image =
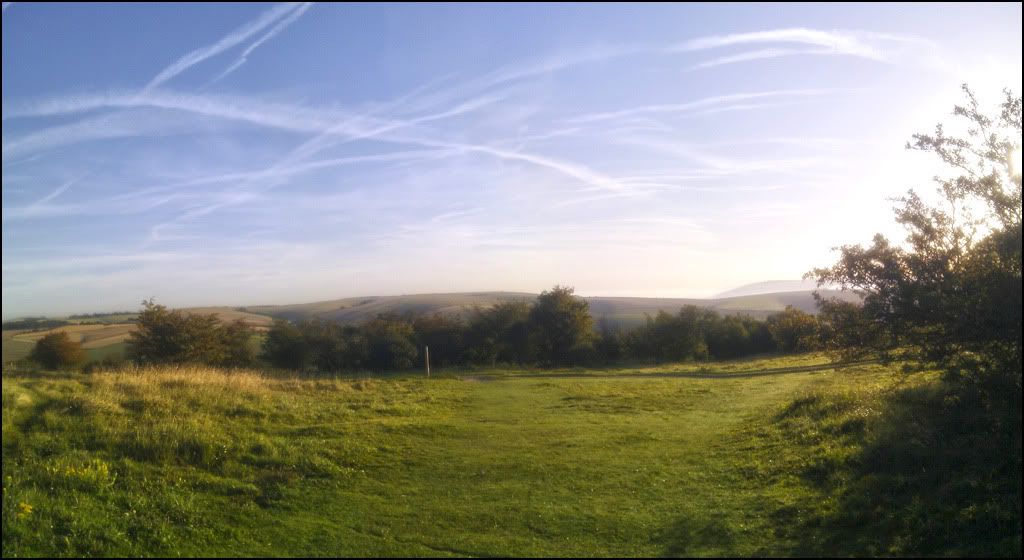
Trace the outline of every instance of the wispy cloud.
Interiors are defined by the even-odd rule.
[[[144,91],[151,91],[191,67],[205,60],[241,43],[281,19],[300,7],[300,3],[282,3],[266,11],[257,18],[236,29],[215,43],[192,51],[183,56],[160,72],[145,86]]]
[[[30,207],[34,207],[43,205],[54,199],[62,194],[72,187],[76,183],[80,181],[85,175],[80,176],[66,182],[52,191],[52,192],[31,204]]]
[[[207,87],[226,77],[247,62],[249,55],[263,44],[280,33],[286,28],[299,19],[314,3],[312,2],[305,2],[281,20],[269,31],[258,39],[243,51],[239,58],[228,67],[220,74],[206,84]]]
[[[736,102],[777,97],[803,97],[824,95],[840,91],[832,89],[789,89],[713,96],[686,103],[648,105],[627,109],[582,115],[565,120],[570,123],[587,123],[649,114],[693,112],[697,110],[715,108],[732,104]]]
[[[351,115],[351,112],[328,108],[310,108],[289,104],[264,101],[254,97],[226,95],[198,94],[164,91],[131,92],[116,91],[105,93],[64,96],[19,104],[3,104],[3,120],[38,117],[69,115],[111,108],[152,108],[185,111],[207,116],[237,120],[285,129],[310,132],[322,130],[325,117],[334,120]]]
[[[336,143],[331,137],[341,135],[345,141],[382,138],[385,133],[423,123],[441,120],[462,115],[493,103],[498,98],[490,96],[465,102],[449,110],[434,114],[425,115],[409,120],[389,120],[373,119],[374,124],[372,128],[365,126],[364,121],[370,120],[372,113],[385,109],[387,105],[376,108],[362,115],[350,115],[336,123],[320,129],[319,133],[290,151],[264,170],[259,178],[253,176],[237,185],[232,191],[236,196],[198,208],[192,209],[171,220],[157,224],[150,229],[149,242],[161,239],[161,232],[182,222],[206,215],[217,210],[248,200],[248,194],[255,192],[265,192],[278,186],[283,182],[280,172]],[[259,179],[271,179],[260,184],[253,184]],[[397,104],[405,100],[404,95],[393,103]],[[444,148],[448,146],[432,146]]]
[[[703,69],[742,62],[801,55],[824,55],[835,54],[835,51],[818,49],[819,50],[807,49],[760,49],[727,56],[720,57],[699,63],[694,65],[689,68],[691,70]]]
[[[282,286],[279,302],[299,290],[310,298],[382,290],[429,290],[428,284],[395,281],[395,267],[428,269],[435,287],[475,289],[490,281],[507,290],[512,276],[575,283],[583,276],[622,278],[613,288],[637,287],[654,262],[666,285],[688,286],[694,271],[726,270],[720,255],[734,253],[741,269],[760,253],[764,242],[787,217],[806,229],[836,208],[816,205],[822,192],[850,192],[859,175],[848,170],[874,160],[863,155],[879,142],[850,118],[882,96],[854,96],[840,62],[855,64],[865,87],[877,87],[864,60],[900,65],[932,46],[908,36],[796,28],[714,35],[733,24],[688,27],[707,36],[653,44],[648,33],[622,37],[621,43],[595,43],[535,57],[522,51],[468,57],[470,64],[499,63],[471,71],[461,58],[440,51],[418,58],[405,42],[384,38],[366,53],[331,49],[328,56],[347,72],[333,81],[317,56],[334,37],[297,34],[310,3],[279,4],[222,37],[191,38],[191,50],[137,90],[102,89],[110,83],[71,84],[62,92],[86,92],[43,99],[10,97],[3,99],[5,304],[22,299],[44,307],[57,285],[74,285],[66,301],[104,291],[132,294],[173,280],[183,302],[200,292],[222,304],[236,297],[270,301],[268,286]],[[311,49],[289,69],[287,84],[267,74],[238,94],[182,91],[192,71],[226,91],[234,72],[279,44],[284,34]],[[787,58],[835,55],[836,71],[808,73]],[[683,73],[748,62],[742,84],[723,72]],[[80,251],[97,259],[64,260],[84,238],[95,244]],[[32,243],[51,249],[43,258],[20,249]],[[437,77],[420,87],[394,92],[397,84],[417,85],[424,75]],[[717,292],[732,281],[707,280]],[[613,259],[622,266],[587,267]],[[129,78],[144,83],[152,73]]]
[[[851,31],[834,30],[830,31],[802,28],[785,28],[781,29],[699,37],[671,45],[631,44],[596,45],[588,48],[580,48],[552,55],[536,61],[504,67],[422,99],[423,104],[443,103],[459,96],[480,92],[499,85],[563,71],[579,66],[610,61],[619,58],[641,55],[659,55],[695,52],[747,44],[803,44],[822,48],[813,50],[781,49],[763,50],[718,58],[692,67],[701,68],[744,61],[785,56],[812,54],[848,55],[879,61],[888,61],[887,50],[881,43],[909,44],[934,46],[930,42],[914,37],[855,30]]]
[[[746,44],[769,43],[796,43],[824,47],[837,54],[844,54],[884,61],[884,54],[882,50],[859,37],[856,32],[826,31],[803,28],[787,28],[773,30],[710,36],[692,39],[673,46],[667,50],[674,52],[697,51]]]

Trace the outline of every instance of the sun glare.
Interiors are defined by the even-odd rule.
[[[1010,171],[1012,176],[1021,176],[1021,149],[1017,148],[1011,152],[1010,157]]]

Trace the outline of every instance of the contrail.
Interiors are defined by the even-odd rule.
[[[29,208],[37,207],[44,204],[66,192],[69,188],[82,179],[85,175],[83,174],[78,177],[66,182],[46,196],[29,205]]]
[[[151,90],[198,63],[240,43],[286,16],[298,7],[298,3],[285,3],[276,6],[265,12],[258,18],[244,25],[214,44],[190,52],[163,70],[147,84],[143,92]]]
[[[306,2],[296,9],[283,19],[268,32],[258,39],[245,50],[236,61],[215,78],[205,85],[208,86],[222,79],[243,65],[247,60],[249,55],[260,46],[281,32],[301,17],[314,3],[312,2]]]

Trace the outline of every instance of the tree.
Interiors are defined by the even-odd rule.
[[[29,356],[30,359],[48,369],[54,369],[69,368],[77,366],[84,362],[86,356],[84,351],[79,343],[70,339],[66,332],[61,331],[48,334],[38,340]]]
[[[815,317],[791,306],[787,306],[784,311],[769,316],[767,320],[768,328],[776,344],[777,348],[783,352],[801,352],[818,349],[819,345],[818,340],[818,323]]]
[[[941,203],[932,206],[911,189],[894,210],[897,221],[908,231],[904,245],[891,244],[883,235],[876,235],[870,247],[842,246],[837,264],[811,272],[820,285],[834,283],[863,295],[862,321],[869,323],[874,336],[863,342],[884,356],[912,358],[943,367],[952,379],[994,384],[1019,396],[1021,372],[1021,175],[1011,164],[1014,153],[1018,162],[1021,146],[1021,99],[1006,91],[998,112],[991,116],[983,114],[973,93],[964,85],[967,105],[955,107],[953,114],[967,126],[963,135],[949,135],[940,123],[933,134],[917,134],[907,148],[936,154],[950,172],[935,178]]]
[[[413,326],[417,348],[421,354],[417,361],[422,364],[423,360],[422,354],[424,347],[429,347],[431,364],[438,367],[454,365],[463,359],[465,351],[464,345],[465,335],[465,328],[462,321],[457,317],[453,317],[438,313],[428,315],[422,315],[413,320]]]
[[[747,325],[743,318],[735,316],[726,316],[716,320],[710,325],[706,334],[706,338],[709,354],[716,358],[734,358],[751,353],[751,336]]]
[[[254,346],[252,329],[243,320],[239,319],[231,323],[220,327],[220,332],[224,351],[224,355],[221,361],[215,365],[222,365],[227,367],[246,368],[255,366],[257,362],[256,357],[256,350]]]
[[[128,343],[128,355],[141,364],[173,364],[196,363],[217,366],[244,366],[252,364],[251,329],[241,321],[225,327],[214,315],[188,314],[178,310],[172,311],[150,299],[142,302],[143,308],[137,319],[137,330],[131,333]]]
[[[573,288],[556,286],[550,291],[545,291],[540,294],[530,311],[528,319],[531,345],[540,361],[547,364],[576,365],[587,360],[593,351],[594,327],[588,303],[581,298],[575,297]]]
[[[598,336],[594,346],[598,357],[602,363],[606,365],[618,362],[622,357],[624,350],[624,334],[621,328],[609,322],[608,317],[602,317],[598,322]]]
[[[311,353],[302,332],[293,324],[285,320],[277,319],[273,323],[263,344],[261,358],[276,367],[285,369],[300,370],[306,368],[311,362]]]
[[[531,306],[524,301],[499,302],[488,309],[474,308],[470,315],[465,335],[465,358],[470,362],[495,366],[498,362],[522,364],[531,358],[528,322]]]
[[[870,319],[861,304],[837,299],[826,299],[816,293],[815,296],[818,306],[819,345],[837,362],[848,362],[871,355],[876,349],[889,347],[887,342],[890,338],[883,325]]]
[[[416,362],[418,353],[414,340],[415,333],[410,322],[394,315],[383,314],[378,316],[363,326],[362,332],[366,335],[368,347],[368,359],[367,366],[374,371],[402,370],[411,368]]]

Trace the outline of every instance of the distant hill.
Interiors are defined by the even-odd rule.
[[[436,313],[461,314],[470,311],[474,306],[489,307],[500,302],[515,301],[533,301],[537,294],[514,292],[466,292],[468,293],[426,294],[391,296],[365,296],[301,304],[269,306],[251,306],[244,308],[248,312],[295,321],[317,317],[349,324],[362,322],[382,313],[413,314]]]
[[[214,315],[222,322],[228,323],[240,320],[250,327],[260,330],[269,327],[273,319],[265,314],[259,314],[243,310],[246,308],[236,308],[223,306],[221,307],[201,307],[183,308],[180,310],[191,314],[204,315]]]
[[[714,298],[727,298],[752,295],[769,294],[784,292],[812,292],[817,288],[815,280],[774,280],[754,283],[742,286],[717,294]]]
[[[521,300],[531,302],[536,298],[536,294],[513,292],[473,292],[465,293],[357,297],[293,305],[251,306],[244,308],[245,312],[295,321],[318,318],[349,324],[360,323],[382,313],[412,314],[437,313],[465,315],[475,306],[486,308],[500,302]],[[597,319],[604,319],[612,323],[627,326],[641,323],[647,314],[654,315],[661,310],[675,314],[684,304],[711,308],[723,314],[740,314],[762,319],[791,305],[796,308],[811,313],[817,311],[811,290],[805,290],[722,297],[709,299],[687,298],[587,297],[592,315]],[[856,302],[857,296],[847,292],[823,290],[823,295],[837,297]]]

